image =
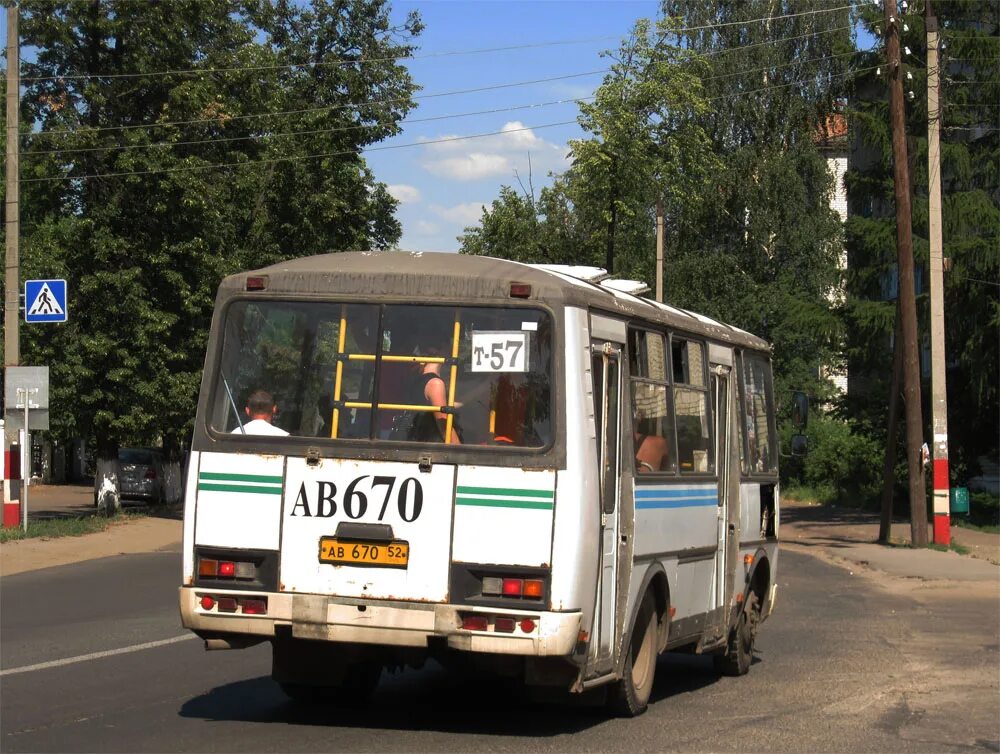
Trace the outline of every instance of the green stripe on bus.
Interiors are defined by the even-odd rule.
[[[255,482],[281,484],[283,480],[282,476],[257,475],[249,474],[240,474],[209,472],[200,472],[199,477],[202,480],[231,481],[238,482]]]
[[[239,485],[234,485],[207,483],[199,483],[198,490],[202,491],[238,492],[242,493],[282,495],[282,487]]]
[[[484,495],[494,495],[508,497],[518,497],[545,498],[552,499],[554,496],[554,492],[550,490],[536,490],[504,488],[474,487],[470,487],[458,486],[457,490],[459,494]]]
[[[510,499],[490,499],[459,497],[455,500],[458,505],[492,507],[552,510],[555,505],[551,502],[546,502],[522,500]]]

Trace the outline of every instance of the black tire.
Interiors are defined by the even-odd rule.
[[[647,594],[640,607],[626,653],[622,679],[614,683],[609,690],[608,702],[609,710],[620,717],[635,717],[646,711],[654,682],[657,657],[657,617],[652,598]]]
[[[282,690],[293,702],[310,705],[331,704],[354,707],[366,705],[377,689],[383,668],[381,664],[369,662],[359,662],[351,665],[345,669],[343,678],[337,685],[314,685],[290,682],[278,682]]]
[[[756,592],[750,591],[745,600],[736,625],[731,631],[726,653],[714,656],[714,663],[717,670],[727,676],[742,676],[749,672],[753,658],[753,648],[760,616],[760,607]]]

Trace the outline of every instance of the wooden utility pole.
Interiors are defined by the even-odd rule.
[[[888,423],[883,470],[883,481],[880,523],[878,542],[888,544],[891,533],[895,479],[896,447],[902,362],[902,345],[899,308],[897,299],[894,329],[892,370],[889,395],[888,414]]]
[[[947,417],[946,368],[943,279],[943,251],[941,207],[940,142],[941,110],[939,100],[940,75],[938,23],[928,0],[925,5],[925,22],[927,38],[928,173],[929,187],[929,249],[932,417],[933,435],[933,536],[935,544],[950,545],[949,455]]]
[[[664,242],[664,215],[662,199],[658,199],[656,205],[656,301],[662,303],[664,299],[663,282]]]
[[[898,298],[903,346],[903,368],[906,422],[906,442],[911,522],[911,540],[914,547],[928,544],[926,503],[921,451],[923,436],[914,273],[911,226],[911,209],[905,125],[905,118],[899,33],[902,24],[898,16],[895,0],[884,0],[888,62],[890,118],[891,122],[897,235],[898,277]]]
[[[19,362],[19,300],[20,284],[19,259],[19,78],[18,9],[16,3],[12,3],[6,8],[7,31],[6,62],[6,185],[5,208],[5,270],[4,325],[5,329],[4,366],[17,366]]]

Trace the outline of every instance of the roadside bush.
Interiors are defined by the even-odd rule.
[[[862,506],[876,501],[880,487],[881,467],[884,453],[881,443],[860,430],[854,423],[820,415],[812,415],[806,433],[809,445],[808,453],[802,458],[782,458],[782,482],[784,486],[807,488],[819,502],[839,502],[856,506]],[[784,448],[790,447],[791,427],[785,427],[782,432]]]

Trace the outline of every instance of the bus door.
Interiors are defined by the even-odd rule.
[[[728,627],[727,607],[733,588],[733,569],[736,563],[738,508],[738,466],[732,458],[736,446],[733,440],[731,366],[723,364],[713,364],[711,370],[711,397],[716,425],[716,451],[718,482],[718,544],[713,592],[715,596],[712,602],[713,610],[709,623],[718,637],[724,636]],[[727,361],[732,362],[731,349],[725,349]],[[712,351],[722,351],[713,347]]]
[[[594,633],[590,646],[591,667],[597,671],[610,669],[617,618],[618,553],[620,497],[621,356],[623,345],[596,339],[592,341],[592,372],[594,388],[596,436],[599,464],[601,519],[599,576],[595,606]]]

